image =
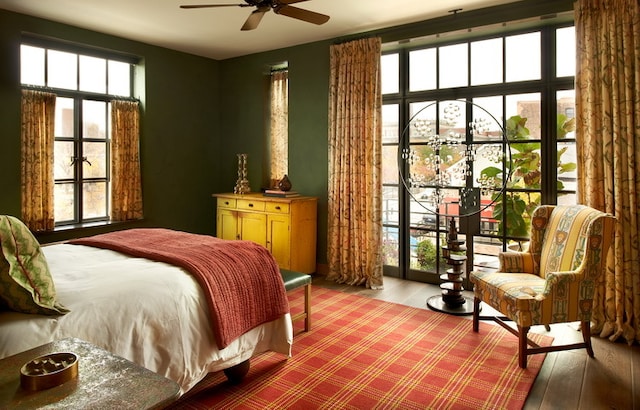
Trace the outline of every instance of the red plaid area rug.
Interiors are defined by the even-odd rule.
[[[499,326],[481,322],[480,333],[474,333],[469,319],[344,293],[314,286],[312,296],[312,331],[295,335],[292,357],[287,358],[280,354],[265,353],[251,359],[251,369],[242,384],[232,386],[221,372],[211,374],[173,405],[172,409],[409,409],[521,409],[544,360],[544,354],[529,356],[527,369],[518,368],[517,339]],[[302,288],[290,293],[292,313],[302,309],[303,295]],[[547,345],[554,340],[549,337],[531,334],[537,343]]]

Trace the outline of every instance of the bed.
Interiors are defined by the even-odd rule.
[[[275,262],[272,257],[250,259],[238,249],[245,248],[251,253],[257,245],[243,241],[225,241],[204,235],[196,235],[161,229],[138,229],[106,234],[107,245],[84,242],[96,238],[104,240],[104,235],[63,243],[39,247],[55,288],[55,300],[49,300],[52,311],[33,313],[4,309],[0,310],[0,359],[52,341],[68,337],[76,337],[90,342],[177,382],[183,395],[210,372],[234,368],[247,369],[248,359],[267,350],[290,356],[293,334],[288,305],[284,311],[280,302],[277,309],[253,299],[251,288],[272,287],[277,299],[286,295],[278,273],[280,284],[273,287],[273,278],[261,279],[244,271],[258,268],[262,271],[273,271]],[[162,242],[155,250],[161,257],[144,257],[135,254],[138,244],[157,233],[180,238],[176,247],[204,249],[212,241],[233,243],[232,257],[216,269],[228,269],[236,281],[226,285],[213,302],[208,295],[207,287],[213,286],[185,267],[204,261],[173,264],[163,260],[162,251],[171,247]],[[112,245],[126,243],[123,238],[130,234],[134,236],[130,243],[135,250],[130,254],[114,250]],[[259,309],[249,309],[247,316],[256,316],[250,321],[235,313],[238,306],[249,306],[255,303]],[[0,254],[0,274],[5,275],[7,260],[7,240],[3,240],[4,261]],[[0,282],[0,293],[9,293]],[[232,330],[220,336],[220,328]],[[215,316],[222,314],[219,324],[214,321]],[[222,305],[219,311],[212,310],[215,304]]]

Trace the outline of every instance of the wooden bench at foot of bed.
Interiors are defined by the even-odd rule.
[[[280,269],[280,272],[287,292],[305,286],[305,302],[304,311],[298,314],[292,315],[292,321],[294,322],[304,318],[305,322],[304,331],[307,332],[311,329],[311,288],[312,280],[311,275],[288,270]]]

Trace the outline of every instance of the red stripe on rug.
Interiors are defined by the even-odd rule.
[[[287,359],[278,354],[266,353],[252,359],[250,372],[239,386],[230,385],[221,372],[209,375],[170,408],[175,409],[373,409],[521,409],[544,360],[545,354],[529,356],[527,369],[518,368],[517,339],[499,326],[481,323],[480,333],[474,333],[469,319],[335,291],[330,289],[315,287],[312,294],[312,331],[296,334],[293,347],[293,357]],[[292,314],[303,308],[303,294],[301,290],[289,293]],[[553,338],[531,333],[532,338],[541,345],[550,345]]]

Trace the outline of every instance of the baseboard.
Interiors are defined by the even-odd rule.
[[[317,269],[315,274],[321,276],[327,276],[328,272],[329,272],[328,265],[328,264],[324,263],[326,264],[317,264]]]

